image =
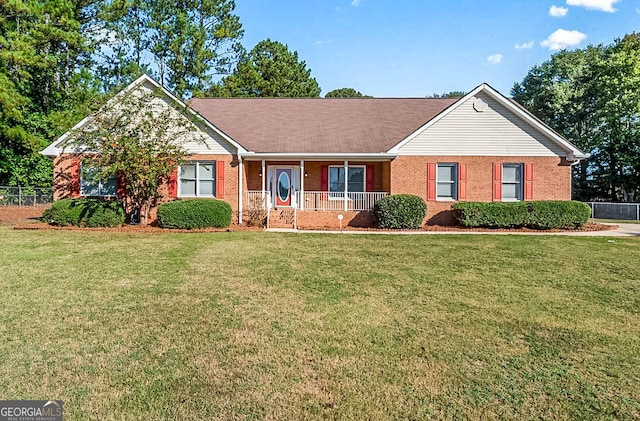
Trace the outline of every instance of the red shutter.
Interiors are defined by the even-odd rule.
[[[224,198],[224,168],[225,164],[224,161],[216,161],[216,170],[217,174],[216,181],[216,197],[221,199]]]
[[[458,163],[458,201],[462,201],[466,200],[467,192],[467,163]]]
[[[533,200],[533,183],[534,179],[533,168],[533,163],[524,163],[524,200],[529,201]]]
[[[328,179],[328,165],[322,165],[321,168],[321,191],[327,191],[329,190]]]
[[[119,171],[116,177],[116,193],[118,198],[122,198],[125,196],[126,192],[126,184],[124,174],[120,171]]]
[[[177,169],[171,172],[168,177],[168,183],[169,197],[174,198],[176,198],[178,193],[178,178]]]
[[[72,197],[79,197],[81,193],[81,165],[79,159],[75,158],[71,160],[70,167],[70,192]]]
[[[427,163],[427,200],[432,201],[436,201],[436,163]]]
[[[493,163],[493,201],[502,201],[502,163]]]
[[[373,192],[375,187],[374,188],[375,173],[375,169],[374,165],[367,165],[366,168],[366,192]]]

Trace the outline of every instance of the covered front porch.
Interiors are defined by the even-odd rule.
[[[377,200],[389,194],[390,158],[378,159],[308,160],[284,160],[264,159],[256,160],[244,159],[244,178],[246,189],[243,194],[243,210],[260,209],[269,212],[273,210],[292,211],[294,215],[300,212],[356,212],[369,212]]]

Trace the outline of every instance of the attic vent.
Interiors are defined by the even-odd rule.
[[[483,99],[479,98],[477,99],[476,99],[473,105],[474,109],[478,112],[482,112],[486,110],[488,107],[488,105]]]

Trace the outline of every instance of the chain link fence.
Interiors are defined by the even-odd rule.
[[[585,202],[592,208],[592,218],[601,219],[633,220],[640,221],[640,203],[623,203],[601,202]]]
[[[0,206],[16,206],[23,207],[30,206],[34,207],[38,205],[50,204],[53,200],[53,188],[31,187],[0,186]]]

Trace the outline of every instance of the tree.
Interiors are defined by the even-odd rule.
[[[94,63],[95,71],[102,83],[102,89],[106,92],[111,92],[127,85],[143,73],[149,71],[148,65],[143,58],[149,47],[148,31],[149,23],[148,2],[144,0],[113,0],[101,4],[98,13],[95,26],[98,30],[94,29],[91,35],[97,46],[94,53],[98,58]]]
[[[595,66],[605,55],[605,46],[591,46],[584,49],[570,51],[564,50],[551,56],[549,60],[532,68],[521,83],[515,83],[511,93],[514,99],[579,148],[592,154],[597,148],[596,134],[599,126],[595,115],[595,97],[598,91],[595,83],[596,73]],[[574,183],[573,194],[576,199],[587,200],[599,195],[594,189],[593,184],[590,180],[595,158],[593,155],[590,159],[582,161],[574,170]]]
[[[371,98],[370,96],[364,95],[358,91],[353,88],[338,88],[340,89],[335,89],[329,92],[325,96],[325,98]]]
[[[226,97],[319,97],[321,90],[315,78],[311,78],[311,72],[304,61],[299,61],[297,52],[290,52],[285,44],[267,39],[258,43],[248,54],[244,54],[233,73],[223,78],[219,84],[215,85],[209,90],[205,92],[205,96]]]
[[[243,32],[238,16],[234,15],[235,5],[234,0],[112,0],[104,3],[100,12],[98,25],[101,29],[97,34],[98,41],[108,47],[97,49],[102,58],[96,64],[97,70],[106,81],[106,90],[124,86],[141,74],[155,68],[161,84],[173,90],[177,95],[182,97],[201,92],[211,86],[213,75],[228,74],[244,50],[239,42]]]
[[[603,59],[595,65],[598,94],[595,98],[595,117],[599,125],[596,137],[598,147],[594,154],[600,165],[595,173],[601,191],[608,191],[611,201],[632,201],[640,199],[640,34],[634,33],[618,40],[608,50]]]
[[[103,180],[113,176],[118,177],[125,208],[129,216],[136,210],[140,212],[142,225],[149,220],[149,211],[156,205],[162,196],[160,188],[168,182],[169,174],[174,171],[187,154],[183,144],[198,137],[187,135],[197,129],[191,118],[192,114],[178,104],[167,106],[160,98],[161,92],[147,92],[139,89],[121,93],[92,115],[90,123],[71,135],[63,146],[77,148],[94,152],[82,156],[83,160],[89,161],[96,170],[94,176]]]
[[[80,71],[89,52],[89,44],[80,31],[86,18],[83,11],[90,4],[82,1],[58,0],[42,1],[34,0],[0,1],[0,157],[0,184],[51,185],[52,163],[37,153],[53,139],[69,128],[69,121],[59,117],[88,109],[90,99],[76,88],[86,82],[87,74]]]
[[[574,197],[581,200],[593,200],[630,201],[636,199],[640,191],[640,152],[638,143],[640,112],[640,51],[639,35],[634,33],[616,41],[610,46],[590,46],[584,49],[572,51],[561,51],[542,64],[533,67],[521,83],[515,84],[512,90],[513,98],[577,146],[591,154],[590,158],[581,162],[574,171]]]
[[[461,98],[463,97],[468,93],[464,91],[449,91],[451,92],[439,94],[435,93],[429,96],[426,97],[428,98]]]

